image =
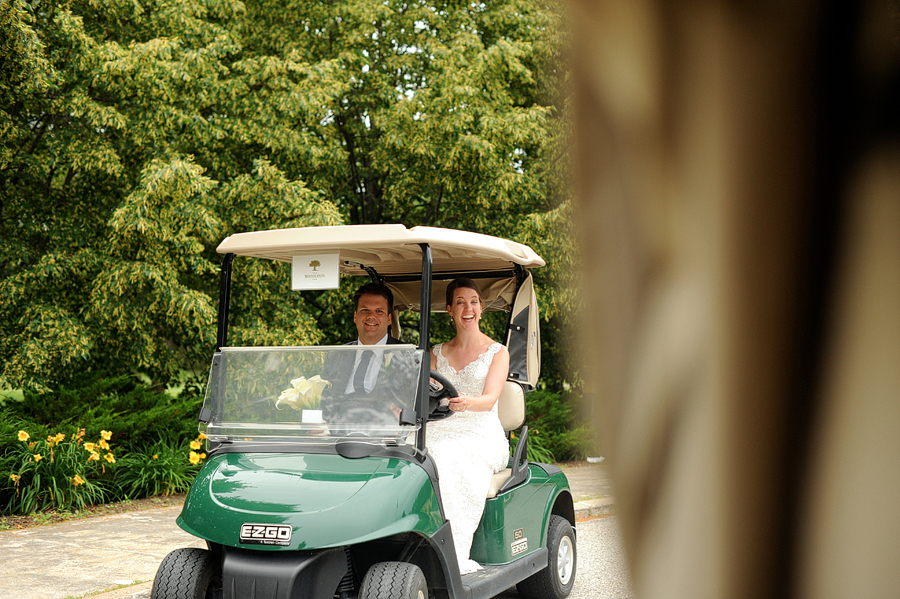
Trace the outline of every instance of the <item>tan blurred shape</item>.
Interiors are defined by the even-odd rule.
[[[900,63],[897,3],[605,1],[569,2],[576,119],[577,214],[587,311],[581,327],[587,394],[611,469],[634,586],[640,598],[771,597],[900,597],[900,455],[900,132],[897,128]]]

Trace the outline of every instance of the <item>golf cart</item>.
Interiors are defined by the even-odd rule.
[[[524,395],[537,381],[540,359],[537,305],[529,269],[545,262],[525,245],[485,235],[437,228],[394,225],[363,225],[263,231],[231,235],[218,246],[223,259],[217,338],[205,400],[200,413],[200,429],[207,437],[207,458],[189,492],[177,524],[186,531],[206,541],[208,549],[178,548],[163,559],[153,584],[151,599],[355,599],[487,599],[516,586],[521,597],[547,599],[567,597],[574,583],[576,560],[574,505],[566,477],[557,466],[528,462]],[[518,444],[506,470],[495,475],[470,554],[485,569],[460,576],[450,526],[443,516],[439,475],[425,444],[428,422],[453,417],[445,402],[458,394],[447,379],[429,368],[430,313],[446,311],[444,295],[447,284],[460,275],[477,280],[487,309],[510,312],[506,345],[510,354],[510,374],[498,404],[504,429],[517,432]],[[339,288],[340,274],[374,279],[394,292],[393,332],[399,332],[398,315],[405,310],[419,311],[418,343],[382,345],[383,373],[365,403],[345,397],[340,386],[322,375],[342,364],[353,364],[359,345],[299,347],[229,347],[227,341],[232,270],[236,255],[291,263],[294,290]]]

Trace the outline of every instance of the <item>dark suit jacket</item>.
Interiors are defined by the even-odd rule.
[[[366,393],[355,392],[351,394],[346,393],[347,386],[354,373],[354,364],[356,360],[356,352],[342,352],[342,355],[330,355],[324,365],[321,377],[331,382],[332,387],[324,392],[322,398],[323,417],[327,423],[335,421],[338,412],[348,417],[353,410],[363,410],[367,412],[362,421],[381,420],[389,421],[394,424],[394,418],[390,409],[390,404],[398,402],[385,398],[376,399],[368,397]],[[389,336],[385,344],[401,344],[401,341]],[[376,386],[382,389],[381,380],[383,372],[380,372]],[[357,339],[345,345],[359,345]],[[382,349],[382,345],[371,346],[373,350]],[[339,403],[341,408],[335,408]]]

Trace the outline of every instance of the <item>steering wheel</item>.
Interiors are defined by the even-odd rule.
[[[430,377],[442,385],[439,387],[432,382],[429,383],[430,387],[429,402],[429,420],[437,420],[445,418],[453,414],[448,405],[442,405],[440,400],[457,397],[459,394],[451,382],[443,375],[431,369]]]

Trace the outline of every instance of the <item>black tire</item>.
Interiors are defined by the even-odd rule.
[[[548,567],[517,584],[517,590],[525,599],[563,599],[569,595],[574,585],[577,560],[576,542],[574,532],[569,522],[563,517],[552,515],[549,522],[547,546],[549,555]]]
[[[420,568],[412,564],[401,562],[382,562],[374,565],[370,568],[363,579],[358,597],[360,599],[428,599],[428,591],[425,577]]]
[[[211,599],[217,596],[216,589],[221,578],[218,565],[213,554],[208,550],[197,548],[181,548],[173,551],[164,558],[159,567],[153,582],[150,599]]]

